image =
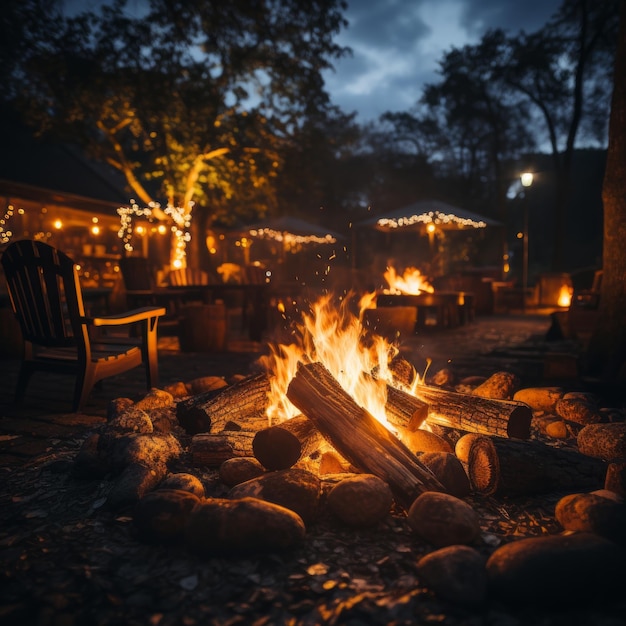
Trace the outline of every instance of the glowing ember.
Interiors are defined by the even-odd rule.
[[[565,307],[570,307],[573,292],[572,288],[565,284],[563,284],[560,289],[558,298],[557,302],[558,306]]]
[[[312,305],[310,314],[304,314],[302,324],[298,326],[294,334],[296,342],[289,345],[272,346],[270,355],[264,358],[264,364],[270,376],[271,387],[268,417],[271,425],[292,417],[299,412],[286,398],[286,390],[296,372],[298,363],[321,362],[356,402],[388,427],[384,406],[386,401],[386,382],[392,379],[388,365],[398,353],[398,348],[380,336],[374,335],[362,324],[362,316],[365,309],[369,308],[376,295],[372,293],[362,297],[358,303],[358,314],[349,309],[354,303],[354,296],[348,296],[335,307],[332,296],[325,296]],[[377,370],[377,381],[365,374]]]
[[[407,267],[401,276],[397,274],[395,269],[392,265],[385,270],[384,277],[388,284],[390,293],[399,293],[413,295],[418,295],[423,292],[434,293],[434,288],[428,282],[426,278],[421,274],[420,270],[414,267]]]

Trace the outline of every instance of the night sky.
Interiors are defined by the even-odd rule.
[[[386,111],[406,111],[420,98],[424,84],[438,81],[436,70],[444,52],[451,48],[476,43],[489,28],[502,28],[515,35],[521,30],[532,32],[542,27],[559,8],[562,0],[421,0],[350,0],[346,17],[350,23],[336,41],[353,49],[353,55],[335,63],[336,72],[326,74],[327,86],[334,102],[347,112],[358,111],[357,121],[364,122],[374,119]]]

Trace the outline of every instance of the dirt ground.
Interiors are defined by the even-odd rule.
[[[35,375],[23,407],[15,408],[10,401],[17,370],[17,360],[0,361],[0,624],[46,625],[211,625],[430,624],[484,626],[560,625],[616,626],[626,623],[626,599],[581,598],[551,606],[536,606],[531,597],[524,605],[509,606],[492,597],[478,607],[457,606],[439,598],[420,581],[416,567],[419,557],[434,549],[408,529],[404,512],[394,509],[384,522],[371,529],[356,530],[343,527],[325,513],[309,528],[303,546],[286,554],[203,558],[178,545],[156,546],[143,543],[133,530],[132,510],[108,511],[106,505],[108,480],[78,480],[71,475],[74,458],[86,436],[104,422],[108,401],[118,397],[138,398],[145,392],[141,370],[108,381],[95,390],[83,414],[70,414],[71,382],[62,377]],[[404,340],[401,353],[419,369],[431,359],[430,372],[449,367],[459,378],[505,370],[517,372],[526,385],[559,382],[575,390],[585,384],[572,368],[571,357],[564,361],[554,355],[572,354],[575,346],[544,341],[551,320],[545,315],[484,317],[457,329],[429,332]],[[557,494],[535,499],[468,498],[481,517],[481,538],[475,547],[486,557],[497,545],[520,538],[561,532],[553,516]],[[160,341],[161,384],[216,374],[226,378],[255,371],[255,360],[266,351],[265,345],[235,339],[226,353],[181,353],[172,337]],[[210,493],[219,492],[214,471],[196,471]],[[187,471],[183,458],[174,471]]]

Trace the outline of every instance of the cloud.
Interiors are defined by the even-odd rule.
[[[557,9],[562,0],[425,0],[350,0],[346,15],[349,25],[337,38],[338,43],[351,48],[354,54],[335,63],[335,71],[325,72],[326,86],[334,102],[347,112],[357,111],[360,123],[373,120],[386,111],[404,111],[410,109],[420,98],[424,84],[438,81],[437,69],[444,52],[451,48],[476,43],[489,28],[502,28],[514,33],[524,30],[531,32],[543,26]]]

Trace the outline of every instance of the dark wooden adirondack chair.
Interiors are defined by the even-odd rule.
[[[115,316],[86,317],[77,269],[72,259],[62,252],[41,241],[21,240],[9,245],[3,254],[1,260],[7,282],[12,307],[24,338],[24,356],[19,373],[16,390],[16,402],[22,401],[30,377],[36,371],[60,372],[74,375],[76,379],[72,410],[80,411],[97,382],[144,364],[148,389],[158,384],[157,328],[158,320],[166,312],[163,307],[142,307]],[[116,329],[140,325],[139,340],[124,336],[118,337],[95,337],[94,328]]]

